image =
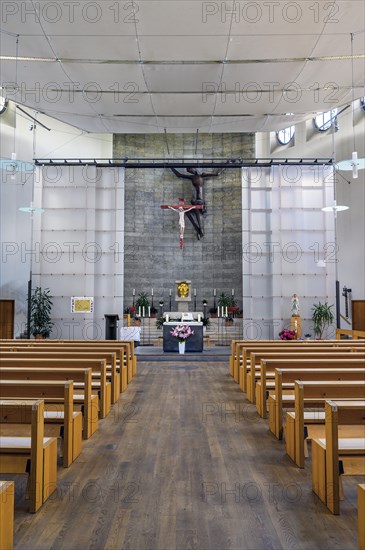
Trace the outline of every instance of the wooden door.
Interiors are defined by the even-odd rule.
[[[365,300],[352,300],[352,329],[354,330],[365,331]]]
[[[14,304],[15,304],[14,300],[6,300],[0,299],[0,338],[5,338],[9,339],[14,337]]]

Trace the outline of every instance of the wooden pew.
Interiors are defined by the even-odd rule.
[[[289,455],[300,468],[304,468],[304,422],[304,408],[323,408],[325,401],[331,399],[362,399],[365,394],[365,381],[295,381],[295,408],[294,413],[287,413],[286,418],[286,433],[287,451],[294,446],[295,456]],[[289,442],[294,441],[294,445]]]
[[[242,349],[249,349],[254,352],[254,348],[273,347],[279,346],[284,349],[292,349],[295,345],[310,346],[308,347],[320,345],[339,347],[343,345],[348,346],[365,346],[365,342],[360,340],[348,340],[344,341],[338,340],[308,340],[310,341],[298,340],[287,341],[279,340],[240,340],[242,341],[233,340],[231,346],[231,354],[229,363],[230,365],[230,373],[234,378],[237,383],[239,383],[239,370],[242,360]]]
[[[250,353],[250,366],[247,375],[247,398],[252,402],[259,402],[263,393],[258,392],[256,386],[257,380],[261,385],[261,373],[262,369],[261,360],[276,359],[283,359],[287,360],[323,358],[331,357],[340,359],[347,358],[351,353],[350,358],[365,358],[365,348],[360,349],[349,347],[334,348],[327,345],[322,346],[304,347],[297,345],[295,350],[291,349],[282,350],[276,349],[273,351],[272,349],[256,350]],[[274,378],[274,372],[266,371],[266,379]],[[270,387],[270,383],[265,385]],[[259,404],[257,409],[260,410]]]
[[[22,362],[22,366],[20,367],[13,364],[9,367],[3,365],[0,358],[0,379],[9,379],[9,375],[5,374],[7,371],[14,370],[24,373],[13,376],[17,379],[28,380],[41,380],[43,379],[57,381],[75,380],[83,383],[83,392],[74,391],[73,398],[73,412],[79,407],[81,409],[84,421],[83,426],[83,435],[84,439],[88,439],[98,430],[98,403],[99,399],[97,395],[92,395],[92,368],[49,367],[47,363],[40,365],[38,362],[36,368],[32,362]],[[63,410],[62,405],[47,403],[46,408],[46,413],[47,421],[51,422],[54,417],[56,421],[63,415],[59,415],[60,409]],[[78,449],[76,445],[75,451]]]
[[[28,350],[32,349],[41,350],[45,349],[49,350],[53,349],[58,351],[77,352],[82,353],[83,351],[97,353],[115,353],[117,370],[119,369],[120,388],[119,393],[125,392],[129,381],[133,378],[133,362],[130,353],[133,344],[117,341],[112,344],[104,344],[103,341],[96,341],[91,343],[83,341],[76,341],[42,340],[41,341],[33,340],[18,340],[9,342],[0,341],[0,350],[6,348],[7,350],[24,348]],[[10,342],[16,342],[15,346]]]
[[[260,363],[260,370],[259,379],[256,385],[256,407],[260,416],[266,418],[267,415],[266,406],[268,383],[267,378],[267,372],[271,373],[270,376],[274,376],[275,368],[325,368],[365,368],[365,356],[362,354],[331,354],[327,352],[323,354],[323,358],[318,355],[314,355],[310,358],[304,358],[292,359],[270,359],[266,360],[262,359]],[[269,387],[273,391],[274,384],[270,383]]]
[[[76,420],[76,428],[81,436],[81,419],[79,414],[74,418],[73,411],[73,381],[55,380],[57,381],[44,380],[44,376],[36,380],[27,380],[14,373],[14,377],[5,379],[1,376],[0,383],[0,394],[2,399],[23,398],[39,398],[49,402],[55,402],[63,405],[63,415],[62,422],[64,427],[63,444],[63,463],[66,468],[73,462],[73,421]],[[47,411],[45,411],[43,416],[47,416]]]
[[[309,367],[301,368],[275,369],[275,393],[269,397],[269,430],[280,440],[283,434],[283,409],[284,405],[294,405],[294,382],[297,380],[327,381],[328,380],[365,380],[365,368],[353,368],[349,367],[339,368],[313,368]],[[284,396],[284,404],[283,401],[283,387],[287,391],[292,389],[292,394]],[[313,422],[321,422],[320,415],[315,415]]]
[[[237,379],[242,391],[248,392],[248,382],[247,380],[251,365],[249,361],[251,352],[256,354],[266,352],[268,353],[272,351],[278,353],[299,353],[299,350],[315,351],[320,348],[334,348],[333,352],[344,348],[347,350],[358,350],[358,348],[365,350],[365,343],[360,341],[352,342],[348,341],[346,346],[343,342],[334,340],[328,341],[302,341],[298,340],[292,341],[280,341],[260,342],[245,344],[241,343],[237,344],[238,352],[235,369],[237,369]],[[255,395],[255,390],[251,394]]]
[[[365,339],[365,332],[363,331],[354,330],[342,329],[338,329],[337,327],[336,332],[336,339],[340,340],[342,335],[350,336],[353,340]]]
[[[31,437],[15,437],[0,436],[0,473],[29,474],[28,488],[29,500],[29,512],[36,512],[55,490],[57,483],[57,439],[53,437],[44,437],[44,400],[8,400],[0,399],[0,428],[3,423],[22,423],[31,424]]]
[[[0,481],[0,550],[13,550],[14,525],[14,481]]]
[[[39,348],[35,346],[24,349],[24,345],[18,348],[10,347],[7,349],[2,347],[0,353],[0,358],[5,359],[17,357],[18,358],[40,359],[46,357],[53,359],[81,359],[106,360],[106,372],[107,380],[110,376],[111,388],[111,403],[113,404],[119,399],[120,391],[120,374],[117,370],[116,353],[80,351],[76,348],[72,350],[67,350],[63,347],[55,347],[51,346],[46,348]],[[97,379],[98,373],[96,370],[93,379]]]
[[[30,346],[35,345],[50,345],[87,346],[90,350],[96,348],[103,349],[110,348],[113,350],[117,348],[126,350],[126,357],[128,376],[128,384],[136,374],[137,368],[137,361],[134,349],[134,342],[129,340],[73,340],[19,340],[21,339],[13,340],[4,340],[0,340],[0,345],[15,342],[17,346],[22,345]]]
[[[25,367],[32,364],[35,368],[39,367],[56,368],[91,368],[93,372],[100,373],[100,382],[96,381],[92,382],[93,389],[100,397],[100,417],[105,418],[110,411],[111,405],[111,384],[106,382],[106,363],[105,359],[61,359],[48,357],[38,359],[13,357],[5,359],[0,356],[0,366],[9,367]],[[75,389],[81,389],[83,391],[83,382],[76,382]]]
[[[365,550],[365,484],[359,484],[358,487],[358,550]]]
[[[4,367],[0,366],[0,380],[33,380],[37,381],[46,379],[51,381],[69,381],[73,380],[74,384],[78,381],[83,382],[85,388],[84,393],[86,406],[83,407],[84,413],[84,438],[87,439],[87,423],[89,422],[91,411],[91,377],[92,373],[91,369],[80,369],[72,368],[68,369],[40,367],[34,368],[31,364],[26,367]],[[72,404],[72,424],[70,425],[65,420],[65,415],[62,405],[51,407],[46,405],[45,416],[45,431],[47,435],[51,435],[52,428],[58,428],[59,432],[57,436],[62,438],[64,443],[67,442],[70,447],[63,455],[64,466],[67,467],[80,455],[82,448],[82,433],[83,429],[82,412],[74,410],[74,404]],[[90,419],[97,422],[97,409]],[[64,435],[72,426],[72,433],[65,438]],[[72,458],[71,463],[68,459]]]
[[[312,489],[327,506],[333,514],[340,514],[340,476],[339,457],[343,466],[343,471],[352,475],[365,475],[365,399],[357,401],[344,400],[340,401],[325,401],[325,438],[312,440]],[[348,426],[357,425],[361,426],[362,438],[339,438],[338,428],[340,424]]]
[[[247,397],[252,402],[256,402],[258,411],[261,411],[261,398],[264,394],[264,391],[261,387],[261,393],[259,389],[261,385],[261,374],[263,371],[262,360],[273,360],[277,359],[292,360],[323,358],[336,358],[341,359],[349,357],[352,358],[363,358],[365,363],[365,349],[358,350],[350,347],[346,348],[336,349],[331,346],[326,346],[306,347],[296,346],[296,350],[273,350],[255,351],[250,353],[250,370],[247,376]],[[266,380],[264,380],[265,391],[274,385],[267,384],[267,379],[274,379],[274,371],[266,370]],[[258,387],[255,385],[258,381]],[[352,355],[348,355],[350,352]]]

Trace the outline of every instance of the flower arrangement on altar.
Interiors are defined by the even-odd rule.
[[[296,334],[295,331],[284,329],[286,330],[282,330],[279,334],[280,339],[285,340],[292,340],[296,338]]]
[[[194,334],[194,332],[189,325],[178,325],[169,333],[173,336],[176,337],[180,344],[181,343],[186,342],[187,339]]]

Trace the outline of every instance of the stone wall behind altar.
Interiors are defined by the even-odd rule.
[[[176,204],[179,197],[184,197],[188,204],[195,193],[190,181],[178,178],[168,169],[125,169],[125,218],[124,307],[132,303],[132,288],[136,289],[136,294],[142,290],[149,293],[154,288],[154,306],[162,297],[168,308],[170,287],[174,297],[174,282],[185,278],[191,280],[193,288],[197,288],[197,311],[202,309],[201,300],[208,299],[208,309],[213,303],[213,288],[217,288],[217,295],[223,291],[230,294],[233,287],[238,304],[242,307],[242,211],[241,170],[225,170],[220,177],[205,181],[205,199],[208,213],[204,216],[205,235],[201,241],[197,240],[195,230],[186,217],[185,246],[182,252],[179,247],[178,216],[175,212],[161,209],[160,204]],[[254,134],[199,134],[197,156],[195,156],[195,134],[168,134],[170,157],[214,158],[219,157],[254,157]],[[113,141],[113,157],[167,157],[166,141],[164,134],[115,134]],[[172,310],[178,309],[172,297]],[[194,299],[190,305],[193,310]]]

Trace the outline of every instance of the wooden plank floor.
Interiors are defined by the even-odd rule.
[[[243,395],[229,376],[227,363],[147,363],[140,363],[138,375],[108,417],[100,423],[100,431],[84,444],[81,456],[68,470],[60,468],[58,490],[36,515],[28,514],[25,500],[18,497],[15,514],[15,549],[63,549],[67,550],[94,549],[126,550],[265,549],[355,549],[357,544],[357,520],[356,479],[347,478],[345,485],[347,500],[341,505],[341,516],[334,517],[312,493],[309,465],[302,471],[298,470],[285,455],[284,446],[269,433],[266,422],[258,418],[254,406],[247,403]]]

